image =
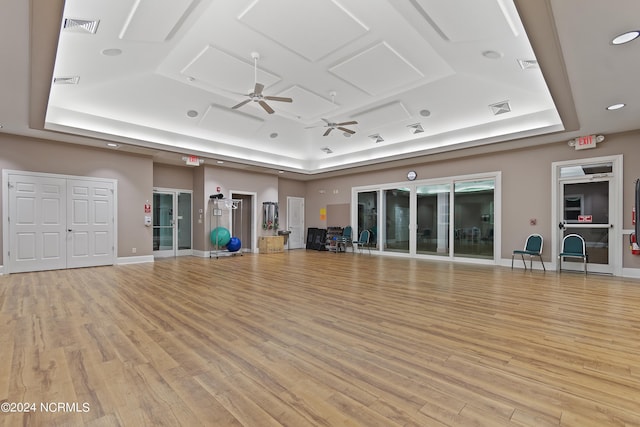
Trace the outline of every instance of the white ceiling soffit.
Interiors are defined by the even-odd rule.
[[[256,0],[237,18],[246,25],[278,43],[284,47],[311,61],[316,61],[354,40],[367,32],[368,28],[360,22],[345,8],[336,1],[301,1],[279,0]]]
[[[120,38],[124,40],[146,42],[162,42],[169,39],[172,34],[182,21],[193,4],[194,0],[136,0],[120,34]]]

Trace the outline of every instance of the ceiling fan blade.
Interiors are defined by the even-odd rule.
[[[285,97],[269,96],[264,96],[264,99],[274,101],[284,102],[288,102],[290,103],[292,102],[292,98]]]
[[[265,102],[261,100],[259,103],[267,113],[272,114],[274,113],[274,110]]]
[[[328,124],[332,123],[328,120],[324,118],[321,118],[321,120],[322,120]]]
[[[236,109],[250,102],[251,100],[252,99],[248,99],[244,101],[243,101],[236,105],[232,107],[232,109]]]
[[[356,121],[351,121],[347,122],[337,123],[336,126],[354,125],[358,124],[358,122]]]
[[[323,135],[323,136],[327,136],[333,129],[334,128],[328,128]]]
[[[262,94],[263,88],[264,90],[264,85],[260,83],[256,83],[255,85],[254,92],[255,95],[259,95]]]
[[[342,127],[339,126],[336,128],[344,132],[351,134],[355,134],[355,131]]]

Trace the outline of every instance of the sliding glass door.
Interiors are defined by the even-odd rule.
[[[352,199],[357,207],[352,213],[352,218],[356,219],[359,232],[365,229],[370,230],[380,252],[435,257],[461,258],[496,262],[498,250],[496,235],[499,222],[496,217],[499,213],[499,190],[500,174],[496,172],[492,174],[417,181],[400,185],[381,186],[377,188],[353,188]]]

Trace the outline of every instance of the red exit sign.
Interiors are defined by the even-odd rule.
[[[579,215],[578,218],[578,222],[583,223],[592,223],[593,220],[592,215]]]
[[[589,135],[585,136],[582,136],[575,138],[575,149],[578,150],[591,148],[595,148],[597,143],[596,138],[597,140],[596,135]]]

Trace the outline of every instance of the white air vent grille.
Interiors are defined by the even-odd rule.
[[[54,77],[53,83],[56,84],[78,84],[80,76],[69,76],[67,77]]]
[[[508,101],[501,101],[503,102],[496,103],[489,106],[491,109],[494,115],[498,115],[510,112],[512,110]]]
[[[334,152],[328,147],[324,147],[320,149],[322,150],[321,151],[325,152],[326,154],[330,154]]]
[[[86,20],[69,18],[65,18],[63,27],[65,31],[70,32],[76,32],[90,34],[95,34],[97,30],[99,24],[99,20]]]
[[[517,59],[518,63],[523,70],[528,69],[538,69],[539,67],[538,62],[537,60],[533,60]]]

